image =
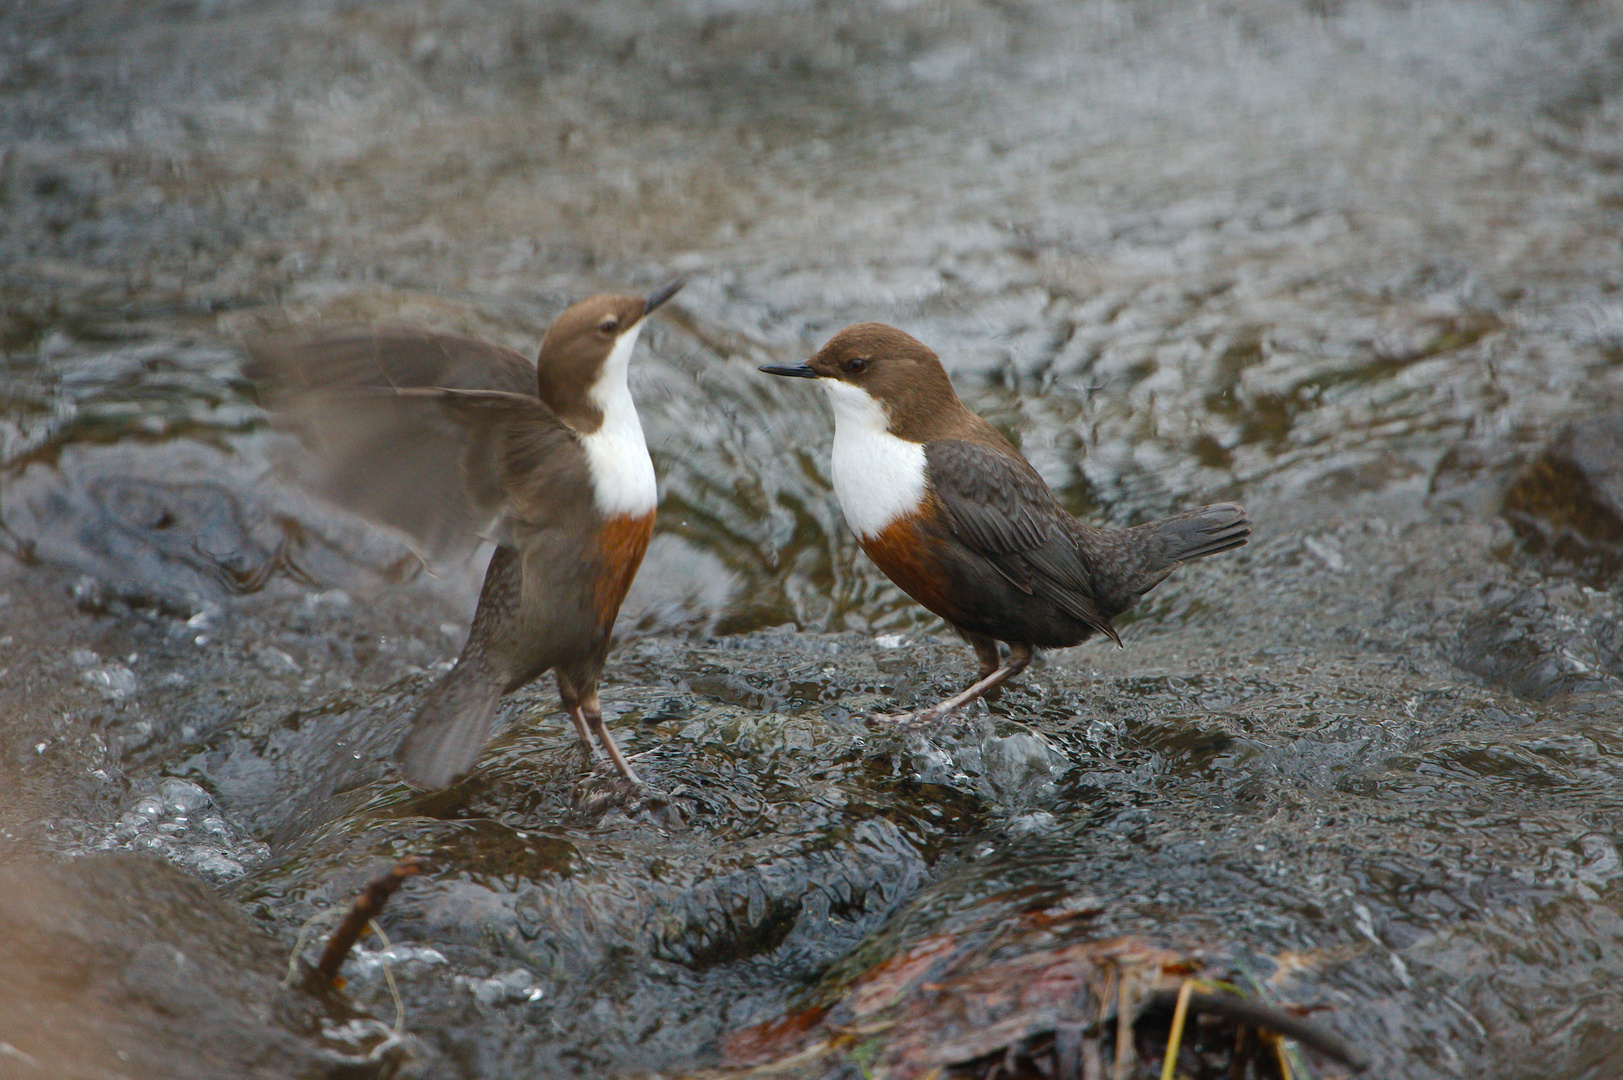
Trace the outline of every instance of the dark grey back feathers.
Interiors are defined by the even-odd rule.
[[[1059,506],[1045,483],[1024,459],[979,443],[944,438],[924,445],[931,487],[946,513],[953,536],[1024,592],[1048,600],[1069,615],[1120,642],[1105,613],[1098,607],[1094,569],[1084,558],[1073,531],[1074,519]]]
[[[924,444],[932,490],[945,511],[953,537],[1026,594],[1040,597],[1121,644],[1110,622],[1171,573],[1180,563],[1246,544],[1251,528],[1243,507],[1229,503],[1201,507],[1128,530],[1101,530],[1079,522],[1060,506],[1045,483],[1023,458],[978,442],[944,439]]]

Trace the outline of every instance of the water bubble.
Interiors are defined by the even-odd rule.
[[[90,668],[81,672],[80,681],[98,690],[105,698],[115,701],[121,701],[134,694],[138,686],[137,676],[127,667],[118,663]]]
[[[457,976],[456,981],[466,986],[475,998],[482,1004],[489,1006],[532,1003],[541,1000],[545,993],[544,988],[536,984],[534,976],[528,970],[520,968],[489,978],[476,978]]]
[[[1057,826],[1057,820],[1054,815],[1045,811],[1037,811],[1020,815],[1010,820],[1007,827],[1010,834],[1016,836],[1039,835],[1053,831]]]
[[[189,814],[196,810],[212,805],[212,799],[201,787],[187,781],[176,779],[169,779],[164,781],[160,787],[164,808],[171,814]]]
[[[1051,783],[1053,768],[1066,760],[1036,733],[1018,732],[991,741],[984,746],[983,757],[987,781],[1004,801],[1012,802],[1028,797],[1042,786]]]
[[[244,866],[221,851],[204,849],[193,853],[187,861],[197,872],[217,880],[230,880],[241,876],[246,872]]]

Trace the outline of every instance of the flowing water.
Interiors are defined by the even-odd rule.
[[[1091,937],[1125,933],[1243,960],[1374,1058],[1379,1076],[1611,1077],[1623,1052],[1623,857],[1623,543],[1547,462],[1564,430],[1623,410],[1623,12],[1613,3],[799,3],[34,2],[0,12],[0,869],[0,1076],[633,1075],[724,1067],[726,1035],[797,1009],[858,968],[931,935],[1088,897]],[[631,379],[661,482],[659,532],[625,610],[603,693],[612,728],[655,791],[631,803],[588,774],[545,680],[507,700],[508,728],[462,787],[425,797],[394,781],[387,761],[420,694],[458,649],[480,568],[423,568],[396,542],[302,493],[242,371],[241,335],[291,324],[394,320],[478,333],[529,352],[564,303],[594,291],[648,289],[679,275],[689,283],[643,337]],[[964,399],[1012,437],[1074,512],[1120,526],[1209,500],[1244,500],[1256,526],[1251,546],[1180,570],[1123,623],[1125,650],[1096,643],[1048,655],[998,701],[925,733],[867,726],[863,717],[957,690],[974,671],[968,649],[879,575],[845,531],[829,486],[830,418],[813,388],[754,368],[803,359],[841,325],[871,318],[900,325],[938,350]],[[375,940],[349,965],[346,997],[321,1001],[277,985],[299,926],[405,854],[430,860],[383,916],[405,1009],[398,1036]]]

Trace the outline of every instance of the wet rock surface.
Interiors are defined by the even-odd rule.
[[[1623,963],[1618,836],[1623,805],[1623,598],[1613,566],[1617,411],[1623,404],[1621,21],[1608,5],[967,5],[469,4],[24,4],[0,13],[0,731],[0,919],[7,921],[0,1075],[636,1075],[744,1068],[725,1049],[929,941],[1088,900],[1066,948],[1126,937],[1237,960],[1371,1056],[1377,1076],[1587,1076],[1619,1054],[1623,1013],[1603,988]],[[481,568],[422,566],[402,545],[302,493],[243,373],[238,335],[263,326],[394,319],[487,336],[528,352],[569,298],[666,282],[691,278],[640,343],[632,381],[662,485],[659,530],[626,609],[603,692],[611,730],[652,786],[638,798],[588,769],[545,681],[504,701],[506,729],[465,784],[437,796],[409,792],[387,763],[417,700],[458,648]],[[1257,533],[1243,552],[1183,568],[1123,623],[1125,651],[1094,644],[1045,657],[991,705],[929,731],[897,731],[864,718],[959,690],[974,669],[968,650],[885,581],[847,535],[828,486],[829,420],[815,394],[755,374],[756,363],[800,360],[840,325],[873,317],[936,346],[966,401],[1012,436],[1072,510],[1117,525],[1218,498],[1245,501]],[[345,997],[316,1000],[278,986],[301,926],[406,854],[427,858],[345,968]],[[396,1038],[385,968],[401,991],[406,1035]],[[825,1076],[889,1059],[831,1057]]]
[[[1562,433],[1543,454],[1520,474],[1505,494],[1505,515],[1532,551],[1546,554],[1602,585],[1616,578],[1623,565],[1623,413],[1585,420]]]
[[[385,1075],[407,1059],[407,1047],[385,1026],[336,1002],[325,1002],[279,984],[286,952],[216,891],[153,856],[109,853],[63,861],[12,859],[0,868],[0,969],[5,975],[0,1039],[5,1040],[4,1075],[77,1077]]]

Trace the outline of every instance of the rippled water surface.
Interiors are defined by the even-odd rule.
[[[1623,285],[1623,12],[1607,3],[560,3],[29,3],[0,12],[0,878],[0,1076],[634,1075],[734,1069],[728,1036],[838,994],[857,973],[924,941],[1086,899],[1079,941],[1126,934],[1242,964],[1372,1056],[1377,1076],[1611,1077],[1623,1052],[1623,856],[1623,467]],[[654,790],[633,803],[587,772],[544,680],[503,705],[509,725],[467,783],[439,796],[410,793],[387,764],[415,702],[459,647],[481,568],[422,566],[398,543],[302,492],[242,370],[241,336],[267,327],[390,320],[477,333],[529,351],[564,304],[594,291],[646,288],[689,279],[642,340],[631,379],[662,487],[658,534],[625,610],[603,693],[612,728]],[[1256,527],[1249,548],[1181,569],[1124,623],[1124,651],[1096,643],[1048,655],[996,703],[922,734],[864,725],[863,717],[959,689],[974,669],[967,649],[882,577],[847,535],[829,487],[830,422],[820,394],[754,367],[803,359],[841,325],[892,322],[937,348],[963,398],[1011,436],[1075,513],[1119,525],[1221,498],[1245,501]],[[278,985],[299,926],[405,854],[428,858],[349,967],[346,994],[324,1000]],[[401,1032],[381,974],[389,957],[404,998]]]

